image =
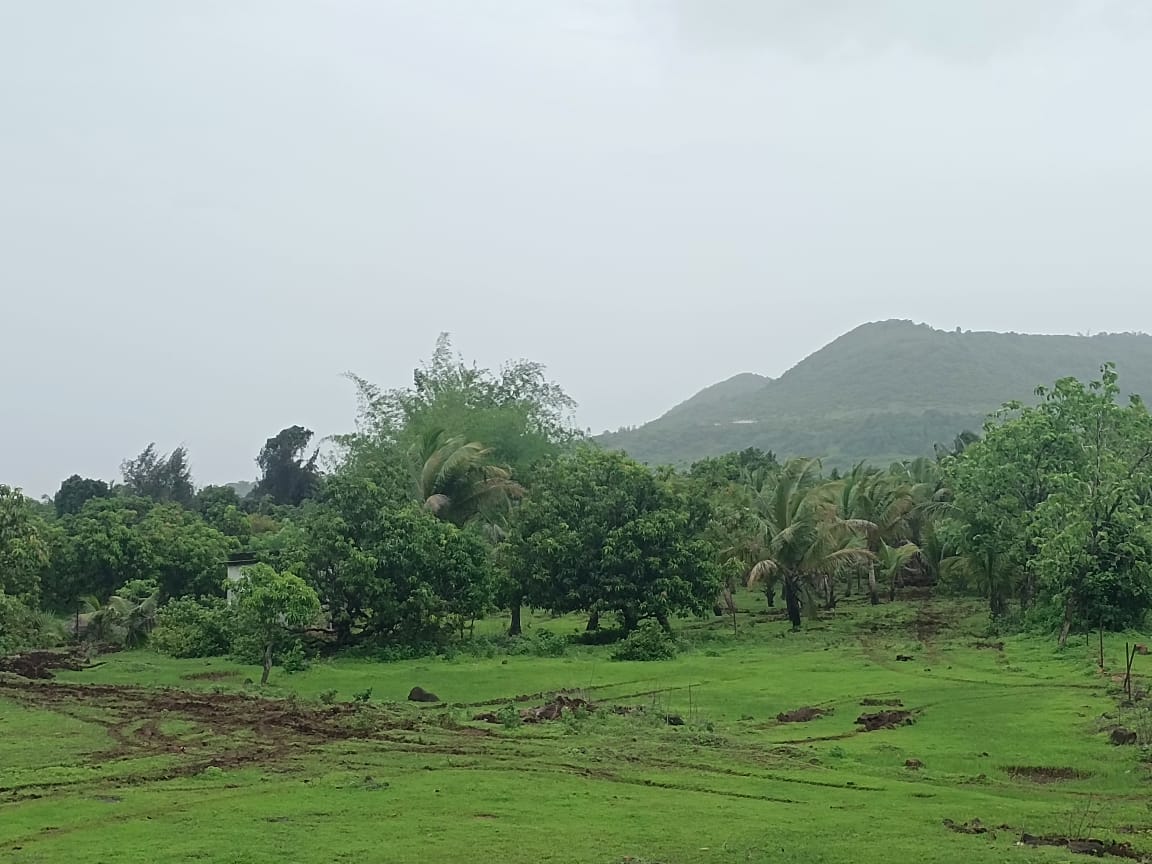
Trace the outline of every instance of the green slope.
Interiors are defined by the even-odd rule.
[[[831,465],[845,465],[864,459],[879,461],[930,454],[935,443],[949,441],[963,429],[979,430],[986,415],[1008,400],[1032,400],[1036,386],[1070,375],[1082,378],[1095,377],[1103,362],[1116,362],[1127,390],[1152,394],[1152,336],[1141,334],[1103,334],[1089,337],[943,331],[906,321],[884,321],[860,326],[819,350],[775,380],[747,373],[709,387],[654,421],[637,428],[603,435],[596,439],[606,447],[625,450],[642,461],[675,464],[750,446],[773,450],[779,455],[819,455]]]

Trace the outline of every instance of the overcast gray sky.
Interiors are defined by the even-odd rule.
[[[202,0],[16,0],[0,4],[0,405],[0,480],[41,495],[72,472],[107,478],[152,439],[164,450],[186,443],[200,484],[252,477],[257,448],[281,427],[299,422],[324,435],[352,428],[355,400],[339,373],[350,369],[386,386],[404,385],[441,330],[453,332],[458,349],[486,366],[521,355],[543,362],[580,403],[579,421],[596,431],[651,419],[703,386],[744,370],[776,375],[845,330],[869,320],[900,316],[950,328],[1061,332],[1147,329],[1152,309],[1152,2],[1130,0]]]

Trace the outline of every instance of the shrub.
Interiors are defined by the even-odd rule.
[[[639,625],[618,647],[611,656],[613,660],[624,661],[651,661],[673,659],[677,653],[677,647],[674,641],[656,621],[646,620]]]
[[[520,713],[514,704],[509,703],[501,708],[497,713],[497,717],[503,726],[508,729],[516,728],[522,725],[523,721]]]
[[[319,695],[319,699],[322,704],[327,705],[331,705],[335,703],[338,692],[336,689],[322,691]]]
[[[156,612],[156,625],[151,634],[152,645],[160,652],[179,658],[192,658],[220,656],[229,653],[233,632],[231,612],[223,600],[212,598],[201,600],[190,598],[181,598],[170,602]]]
[[[370,702],[372,694],[372,688],[366,688],[368,689],[354,693],[352,697],[353,702],[363,704]]]
[[[570,642],[567,638],[547,630],[537,630],[527,640],[529,651],[532,655],[540,657],[560,657],[566,654]]]
[[[280,664],[283,670],[289,674],[307,670],[311,665],[302,642],[297,640],[283,652],[280,660]]]
[[[14,597],[0,592],[0,655],[12,653],[20,650],[50,647],[60,641],[56,621],[49,616],[31,610]]]

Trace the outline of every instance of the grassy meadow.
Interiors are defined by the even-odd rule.
[[[681,622],[682,654],[669,662],[614,662],[609,647],[571,646],[563,657],[465,656],[386,663],[348,659],[322,661],[291,675],[277,668],[264,695],[255,695],[260,670],[223,661],[176,661],[144,650],[102,655],[93,667],[39,682],[0,675],[0,862],[153,862],[376,862],[449,861],[707,864],[726,862],[976,862],[1084,860],[1066,848],[1020,845],[1022,834],[1109,838],[1152,854],[1152,774],[1141,747],[1112,747],[1106,732],[1117,719],[1133,728],[1143,721],[1117,700],[1125,636],[1105,637],[1106,673],[1097,669],[1097,640],[1080,638],[1061,654],[1049,638],[988,636],[986,616],[975,605],[939,600],[872,607],[852,601],[796,634],[775,614],[742,615],[735,636],[726,620]],[[560,689],[593,705],[548,722],[518,724],[515,710],[544,705]],[[861,732],[858,715],[898,709],[910,712],[912,724]],[[529,626],[570,634],[581,625],[576,619],[533,618]],[[780,722],[776,715],[806,707],[828,712],[806,722]],[[441,696],[440,703],[419,705],[404,700],[416,684]],[[1152,659],[1136,658],[1137,675],[1152,670]],[[500,722],[474,721],[488,711]]]

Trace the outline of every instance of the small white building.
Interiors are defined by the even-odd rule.
[[[234,586],[242,577],[242,570],[259,562],[253,552],[233,552],[224,563],[226,570],[227,587],[226,591],[227,603],[232,604],[234,597]]]

